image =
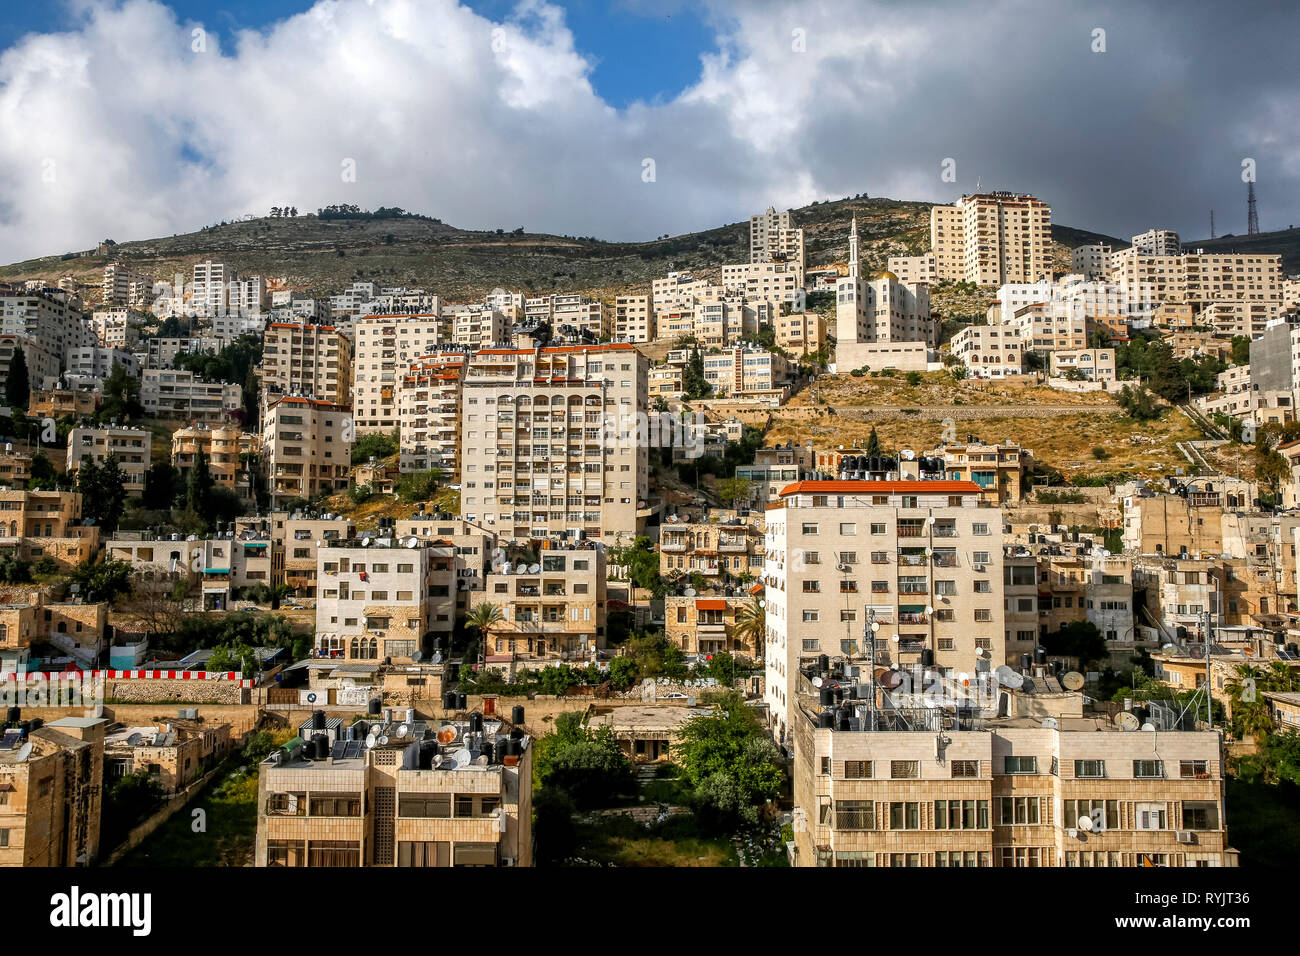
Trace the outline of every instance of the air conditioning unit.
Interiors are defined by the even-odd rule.
[[[1194,832],[1189,830],[1178,830],[1176,833],[1176,842],[1180,844],[1193,844],[1197,841]]]
[[[841,563],[836,565],[836,570],[842,572],[846,572],[850,570],[849,566]]]
[[[515,861],[513,857],[503,857],[500,862],[500,865],[504,867],[511,867],[515,865]]]

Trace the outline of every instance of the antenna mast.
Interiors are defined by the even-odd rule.
[[[865,729],[869,731],[875,731],[876,690],[875,673],[875,635],[877,628],[874,609],[867,608],[867,619],[864,625],[864,641],[867,651],[868,673],[868,691],[866,705],[866,712]]]
[[[1210,227],[1209,231],[1211,240],[1215,238],[1214,210],[1210,209]]]
[[[1256,200],[1253,180],[1248,185],[1248,235],[1258,235],[1260,231],[1259,226],[1257,213]]]

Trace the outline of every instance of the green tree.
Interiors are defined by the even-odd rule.
[[[712,394],[713,388],[705,377],[703,359],[700,350],[697,345],[693,350],[682,373],[682,381],[683,391],[687,399],[696,399],[708,397]]]
[[[14,348],[5,385],[5,393],[7,404],[12,408],[26,410],[30,397],[30,384],[29,373],[24,349],[17,344]]]
[[[80,585],[80,596],[89,603],[104,602],[111,602],[119,595],[130,593],[132,568],[128,562],[115,560],[99,561],[88,560],[80,563],[73,568],[69,575],[70,582]]]
[[[167,511],[172,508],[183,487],[183,483],[179,471],[168,461],[153,462],[146,473],[141,504],[148,510]]]
[[[208,517],[212,491],[215,482],[211,475],[208,459],[203,451],[199,450],[187,477],[185,502],[187,513],[202,518]]]
[[[76,489],[82,496],[82,517],[93,520],[101,527],[103,536],[111,535],[115,531],[123,513],[126,495],[125,478],[115,455],[110,454],[101,466],[88,457],[84,458],[77,468],[76,477]]]
[[[569,794],[577,808],[584,809],[607,805],[613,800],[632,792],[634,787],[630,764],[607,726],[593,733],[586,724],[584,714],[577,712],[565,712],[556,718],[554,731],[534,742],[534,784],[542,790],[560,790]]]
[[[9,584],[23,584],[32,582],[32,569],[30,563],[19,559],[16,555],[8,554],[0,557],[0,583]]]
[[[353,446],[351,457],[352,464],[365,464],[372,456],[379,461],[398,453],[398,443],[396,431],[391,435],[379,433],[372,433],[359,437]]]
[[[721,500],[731,502],[733,508],[738,510],[742,501],[748,503],[753,497],[753,483],[748,477],[733,477],[717,481],[716,489]]]
[[[868,457],[882,457],[884,454],[878,434],[875,426],[872,426],[864,451],[864,455]]]
[[[117,421],[122,423],[143,417],[145,411],[139,401],[140,379],[127,373],[119,363],[114,361],[109,375],[105,380],[102,388],[103,400],[96,418],[101,422]]]
[[[1131,417],[1138,421],[1147,421],[1158,419],[1162,413],[1162,409],[1151,392],[1141,385],[1135,387],[1126,385],[1121,391],[1117,399],[1119,406]]]
[[[609,671],[610,681],[614,688],[620,690],[627,690],[637,682],[636,662],[631,658],[621,656],[613,658],[610,662]]]
[[[749,602],[737,609],[733,626],[733,633],[735,637],[747,643],[751,643],[757,648],[761,648],[766,638],[766,601],[754,595]]]
[[[741,695],[733,690],[720,695],[713,712],[692,717],[682,728],[676,754],[685,778],[696,791],[701,807],[716,824],[725,825],[736,822],[757,822],[759,806],[778,795],[783,779],[777,751]]]
[[[1250,344],[1251,340],[1248,336],[1237,335],[1232,337],[1231,342],[1231,359],[1234,365],[1246,365],[1250,363]]]
[[[608,549],[609,561],[615,565],[624,569],[632,586],[650,591],[655,598],[661,598],[667,591],[667,584],[659,573],[660,559],[648,537],[639,536],[629,545],[616,545]]]
[[[1065,623],[1056,631],[1043,636],[1041,642],[1049,655],[1078,658],[1082,664],[1103,659],[1107,656],[1106,644],[1103,636],[1095,624],[1086,620],[1078,620]]]

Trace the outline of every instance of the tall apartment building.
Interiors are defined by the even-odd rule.
[[[1179,236],[1176,232],[1169,230],[1160,230],[1152,228],[1145,233],[1132,237],[1132,247],[1139,255],[1152,256],[1176,256],[1182,254],[1182,247]]]
[[[107,348],[96,346],[69,348],[66,355],[65,372],[61,378],[70,384],[77,383],[86,383],[92,386],[100,384],[111,375],[114,366],[120,366],[126,374],[138,378],[140,372],[138,360],[134,354],[117,348]]]
[[[308,499],[324,494],[332,494],[346,490],[351,469],[352,415],[348,409],[324,401],[294,397],[284,397],[272,401],[263,411],[262,452],[273,508],[279,503],[292,498]]]
[[[395,536],[388,527],[377,532],[327,540],[317,550],[316,651],[328,654],[340,651],[347,660],[410,660],[418,653],[427,658],[440,641],[445,649],[452,633],[455,615],[455,547],[447,541]]]
[[[231,413],[241,409],[243,400],[242,387],[238,384],[217,381],[209,382],[189,370],[145,369],[142,373],[140,402],[150,417],[199,421],[216,424],[229,421]]]
[[[887,261],[887,271],[896,274],[900,282],[911,285],[919,283],[934,284],[938,282],[937,261],[934,253],[931,252],[916,256],[890,256]]]
[[[194,264],[192,272],[192,290],[189,308],[189,314],[208,318],[225,313],[229,303],[229,291],[237,279],[237,272],[233,267],[210,260]]]
[[[953,206],[935,205],[931,211],[931,251],[935,254],[937,278],[970,282],[984,286],[998,286],[1008,282],[1035,282],[1052,274],[1051,207],[1034,197],[1004,191],[964,196]]]
[[[525,349],[487,349],[474,354],[467,369],[462,400],[462,515],[469,520],[490,525],[503,535],[614,541],[619,534],[633,535],[642,524],[637,512],[648,490],[648,447],[625,429],[647,411],[647,359],[629,344]]]
[[[277,322],[268,324],[264,336],[260,376],[263,389],[269,392],[313,398],[341,406],[350,406],[352,402],[352,346],[349,339],[332,326]]]
[[[1269,321],[1277,317],[1282,307],[1282,276],[1280,255],[1190,252],[1179,255],[1146,255],[1131,247],[1111,256],[1111,280],[1123,286],[1136,314],[1149,314],[1162,305],[1191,305],[1194,313],[1208,310],[1205,321],[1214,322],[1218,313],[1209,307],[1223,303],[1242,304],[1224,312],[1225,334],[1249,334],[1253,337],[1262,334]]]
[[[403,472],[442,469],[455,481],[459,475],[460,454],[461,404],[464,378],[469,356],[466,352],[443,351],[420,357],[405,370],[399,384],[399,469]]]
[[[750,252],[750,261],[754,263],[769,262],[773,261],[773,255],[778,249],[777,241],[781,234],[792,229],[790,210],[779,213],[772,207],[768,207],[765,212],[751,217],[749,238]]]
[[[722,266],[722,285],[727,294],[744,296],[749,301],[765,301],[776,307],[796,308],[802,302],[804,282],[804,269],[800,263],[777,261],[760,263],[731,264]]]
[[[246,278],[234,280],[229,295],[230,311],[240,315],[251,314],[256,315],[269,306],[270,300],[266,279],[261,276],[251,276]]]
[[[442,316],[450,324],[450,342],[460,348],[477,349],[505,343],[509,340],[510,322],[505,313],[490,305],[477,303],[473,304],[447,306]]]
[[[101,287],[103,304],[107,306],[124,306],[143,308],[149,305],[153,290],[153,278],[150,274],[135,273],[119,262],[109,262],[104,268]]]
[[[145,476],[150,466],[152,433],[146,429],[112,425],[96,427],[78,425],[68,433],[66,468],[68,475],[74,474],[84,460],[89,459],[101,466],[110,455],[114,455],[124,476],[124,485],[129,494],[138,494],[143,491]]]
[[[657,334],[655,319],[651,306],[651,297],[647,295],[625,295],[616,297],[613,335],[615,341],[645,343],[655,341]]]
[[[790,362],[782,355],[759,348],[736,346],[703,356],[704,376],[718,396],[740,396],[770,393],[783,393],[791,377]]]
[[[100,850],[100,824],[103,788],[104,740],[108,720],[102,717],[62,717],[27,732],[15,727],[6,727],[0,747],[0,778],[4,799],[0,804],[0,866],[67,867],[86,866],[95,862]]]
[[[1074,248],[1071,252],[1071,272],[1085,276],[1089,280],[1099,280],[1108,278],[1110,260],[1113,250],[1109,244],[1086,244]]]
[[[605,646],[606,594],[606,558],[603,549],[590,545],[584,548],[544,549],[537,554],[537,562],[519,561],[492,567],[485,572],[483,600],[501,607],[504,619],[488,631],[484,666],[501,668],[511,675],[522,669],[534,669],[558,662],[590,663],[596,660],[597,651]]]
[[[216,484],[238,491],[247,491],[250,487],[252,475],[246,472],[241,463],[242,456],[257,453],[260,449],[261,440],[259,435],[243,433],[235,427],[195,425],[178,429],[172,434],[171,463],[183,477],[187,476],[201,452],[207,460],[210,474]]]
[[[1228,846],[1224,805],[1225,765],[1221,733],[1174,720],[1155,732],[1123,731],[1104,715],[1083,715],[1079,696],[1061,693],[1055,679],[1027,677],[1022,689],[991,694],[992,704],[963,709],[885,692],[868,709],[869,689],[837,709],[833,692],[828,704],[801,673],[801,695],[792,715],[795,758],[795,866],[857,867],[1236,867],[1238,854]],[[962,694],[962,686],[948,686],[946,692]]]
[[[531,866],[532,740],[521,728],[477,712],[436,726],[406,715],[356,724],[344,731],[339,720],[311,719],[301,732],[306,737],[273,754],[259,766],[258,818],[256,865],[272,867],[408,867]]]
[[[434,309],[418,314],[378,314],[357,316],[353,328],[353,407],[358,435],[376,432],[390,433],[398,423],[398,378],[419,357],[435,351],[448,340],[448,333],[441,319],[435,296]]]
[[[69,349],[95,344],[91,332],[83,320],[83,314],[75,305],[78,300],[68,294],[49,290],[30,292],[9,287],[0,287],[0,335],[21,337],[26,340],[28,364],[33,381],[38,381],[37,375],[58,375]],[[55,368],[50,372],[44,358],[46,354],[52,358]],[[40,351],[32,355],[32,346]]]
[[[931,313],[928,286],[921,284],[909,286],[899,282],[896,276],[885,271],[872,279],[862,274],[859,256],[859,243],[855,217],[850,230],[848,276],[838,280],[836,291],[836,322],[837,342],[835,359],[837,368],[846,371],[868,365],[875,369],[891,367],[924,370],[927,363],[927,352],[938,345],[938,325]],[[909,344],[917,347],[905,353],[890,349]]]
[[[802,665],[821,656],[864,663],[868,654],[864,629],[875,620],[874,660],[899,668],[918,663],[953,674],[1004,663],[1003,558],[1000,511],[980,506],[980,487],[968,481],[927,480],[923,481],[800,481],[785,488],[766,512],[764,594],[767,603],[766,696],[774,737],[785,744],[794,714],[795,680]]]

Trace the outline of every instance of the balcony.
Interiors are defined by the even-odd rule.
[[[688,547],[686,541],[672,540],[666,540],[661,543],[660,547],[661,551],[671,553],[683,553],[687,551]]]
[[[723,538],[719,540],[718,549],[721,552],[736,553],[743,553],[747,551],[748,545],[747,539],[743,538]]]
[[[897,529],[897,537],[923,537],[925,532],[924,526],[920,525],[906,525],[900,524]]]

